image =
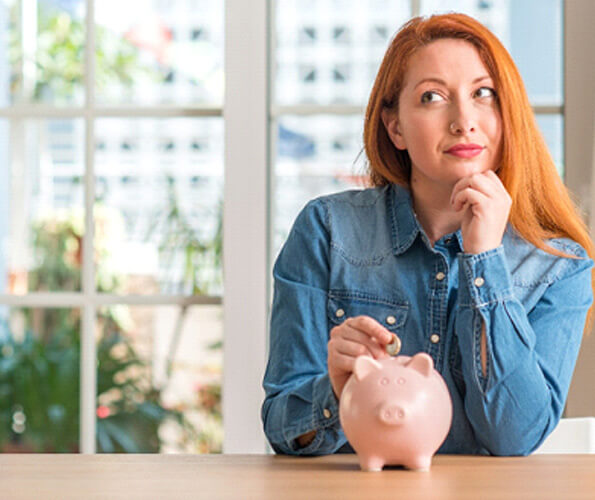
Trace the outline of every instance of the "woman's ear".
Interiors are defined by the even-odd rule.
[[[407,148],[404,138],[401,133],[398,121],[398,114],[393,110],[383,109],[381,113],[383,123],[392,142],[396,148],[402,150],[406,150]]]

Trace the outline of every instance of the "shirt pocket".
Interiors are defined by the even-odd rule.
[[[353,293],[345,294],[339,294],[331,292],[328,299],[327,308],[328,317],[331,328],[340,324],[348,318],[359,316],[368,316],[374,319],[390,331],[395,332],[403,327],[406,321],[409,307],[407,303],[397,303],[392,301],[358,295]]]

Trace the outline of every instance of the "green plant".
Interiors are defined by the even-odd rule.
[[[11,28],[9,32],[9,59],[12,67],[11,84],[13,95],[20,90],[31,93],[25,97],[38,101],[51,99],[54,103],[70,101],[83,88],[85,71],[85,25],[84,20],[76,18],[45,3],[41,2],[38,7],[38,34],[36,42],[36,50],[34,54],[23,54],[20,30],[16,28],[20,23],[20,15],[17,1],[11,10]],[[131,91],[134,82],[140,79],[159,82],[164,80],[169,70],[165,68],[150,67],[140,62],[140,49],[117,34],[100,25],[95,25],[95,82],[98,90],[103,90],[112,85],[116,85],[125,90]],[[24,88],[23,72],[18,69],[25,63],[34,63],[36,70],[35,79],[30,91]]]
[[[208,383],[198,387],[197,392],[197,396],[199,405],[207,416],[207,418],[216,428],[222,428],[221,393],[221,383]],[[214,439],[213,433],[201,430],[198,432],[196,445],[200,453],[221,453],[222,449],[220,440]]]
[[[72,313],[71,320],[46,340],[28,330],[21,341],[15,340],[6,324],[2,325],[2,339],[0,343],[0,442],[5,450],[10,443],[12,451],[17,444],[22,451],[45,452],[78,452],[80,341],[78,334],[78,314]],[[180,411],[163,407],[160,402],[160,391],[150,385],[149,366],[139,357],[126,337],[116,330],[100,338],[97,346],[98,364],[97,377],[98,401],[109,397],[109,404],[97,406],[97,449],[101,452],[126,452],[130,453],[155,452],[160,450],[159,428],[167,418],[176,421],[189,436],[195,436],[194,431]]]
[[[161,403],[161,391],[151,385],[149,366],[139,358],[133,347],[118,330],[114,330],[103,338],[98,347],[98,401],[102,402],[97,409],[97,449],[106,452],[125,452],[132,453],[155,452],[160,450],[159,428],[166,420],[172,419],[183,429],[186,439],[195,436],[194,429],[186,420],[182,412],[164,407]]]
[[[0,343],[0,442],[5,450],[10,445],[20,445],[22,450],[42,452],[48,451],[61,452],[72,452],[78,449],[78,441],[79,347],[78,336],[72,335],[72,331],[66,324],[45,342],[28,330],[21,341],[15,340],[6,323],[1,323],[0,328],[2,332]],[[78,318],[72,317],[73,322],[78,324]]]
[[[223,206],[220,201],[216,208],[216,227],[212,237],[204,240],[198,237],[196,230],[188,221],[180,205],[176,192],[176,180],[174,176],[167,174],[166,179],[168,206],[162,216],[157,215],[155,222],[151,227],[146,237],[147,241],[155,234],[159,234],[160,240],[158,246],[161,259],[165,268],[170,268],[178,256],[183,255],[184,267],[184,281],[181,285],[184,290],[175,290],[179,293],[187,291],[193,294],[212,294],[221,293],[223,284],[222,261],[222,243],[223,233],[222,218]]]
[[[0,325],[0,442],[2,446],[17,445],[19,450],[43,452],[47,451],[64,452],[78,450],[80,354],[80,314],[78,309],[30,309],[12,310],[11,318],[25,325],[23,339],[5,322]],[[101,334],[97,344],[98,367],[97,372],[97,449],[106,452],[157,452],[160,448],[159,428],[167,419],[177,423],[185,440],[196,439],[196,433],[181,411],[162,406],[160,389],[152,386],[149,365],[138,353],[126,334],[125,325],[117,308],[108,308],[101,311],[98,317]],[[36,245],[36,266],[30,273],[32,289],[65,289],[80,280],[82,224],[81,216],[51,214],[33,225],[33,240]],[[120,281],[102,269],[103,243],[98,241],[97,271],[103,277],[101,281],[116,287]],[[97,225],[105,229],[110,223],[104,219],[109,212],[97,210]],[[106,293],[115,289],[103,288]]]

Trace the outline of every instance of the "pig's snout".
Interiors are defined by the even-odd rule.
[[[388,425],[401,425],[404,421],[406,417],[406,412],[401,406],[393,404],[387,404],[379,406],[378,416],[380,421]]]

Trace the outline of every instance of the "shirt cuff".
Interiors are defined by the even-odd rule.
[[[477,254],[458,253],[459,271],[459,304],[463,307],[477,308],[485,306],[491,303],[504,301],[513,298],[512,283],[509,269],[506,260],[503,246]]]
[[[305,446],[300,448],[296,438],[290,445],[294,451],[299,449],[300,453],[306,455],[319,451],[321,447],[325,447],[328,443],[325,443],[325,431],[331,430],[340,431],[339,408],[339,402],[334,393],[328,374],[324,374],[316,378],[313,384],[312,419],[312,426],[306,429],[300,430],[299,435],[315,430],[316,434],[311,442]]]
[[[336,425],[340,425],[339,418],[339,402],[334,393],[328,374],[324,374],[315,382],[313,390],[313,401],[314,399],[313,410],[314,413],[313,418],[315,428],[328,428]]]

